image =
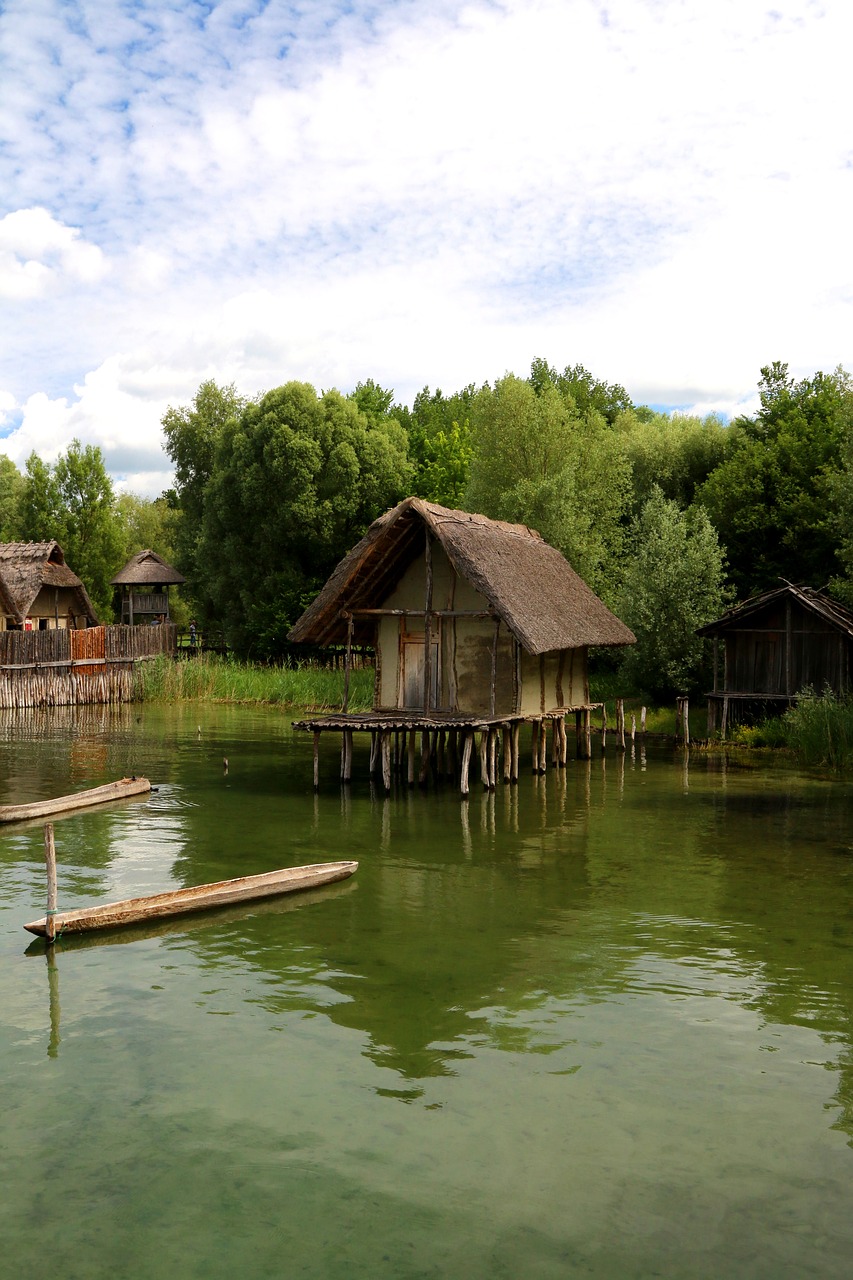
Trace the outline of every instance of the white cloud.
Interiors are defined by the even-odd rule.
[[[79,229],[66,226],[41,207],[13,211],[0,220],[0,296],[12,299],[26,299],[41,296],[56,284],[94,284],[105,274],[106,264],[100,248],[81,239]]]
[[[13,141],[0,160],[7,215],[0,220],[0,291],[5,297],[0,414],[21,416],[5,448],[55,451],[75,435],[102,445],[117,474],[150,478],[167,472],[158,425],[166,404],[190,400],[203,377],[234,383],[249,395],[293,377],[346,388],[371,375],[408,400],[425,382],[445,390],[526,368],[537,354],[557,364],[581,361],[606,380],[622,382],[639,401],[723,407],[750,403],[761,365],[778,357],[803,374],[850,360],[853,272],[847,245],[853,204],[853,146],[845,90],[853,11],[843,0],[780,0],[771,12],[760,0],[611,0],[473,0],[469,3],[270,5],[224,0],[202,21],[191,6],[152,0],[143,13],[87,0],[73,29],[61,0],[9,0],[2,34],[9,72],[0,95],[0,127]]]

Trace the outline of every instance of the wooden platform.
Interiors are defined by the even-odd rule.
[[[426,784],[430,778],[456,780],[464,797],[470,791],[470,764],[476,737],[479,741],[480,774],[484,789],[494,789],[500,773],[507,784],[518,781],[520,732],[523,725],[532,725],[532,773],[544,773],[548,765],[548,730],[551,726],[551,759],[554,767],[565,767],[568,754],[566,716],[575,715],[578,758],[587,759],[591,756],[591,712],[602,704],[589,704],[577,707],[552,709],[533,716],[517,714],[500,716],[466,715],[454,712],[401,709],[330,713],[294,721],[292,728],[314,734],[314,789],[319,790],[319,742],[323,732],[333,731],[342,734],[341,761],[341,781],[351,782],[353,733],[371,733],[370,774],[381,776],[385,792],[390,792],[394,776],[404,777],[409,786]],[[624,748],[624,723],[621,742]]]

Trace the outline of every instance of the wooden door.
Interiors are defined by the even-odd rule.
[[[401,663],[400,706],[404,708],[423,709],[424,703],[424,667],[425,647],[423,638],[404,637],[401,642]],[[429,707],[434,709],[438,703],[439,673],[439,649],[437,640],[431,642],[430,696]]]

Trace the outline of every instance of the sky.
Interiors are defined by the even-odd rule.
[[[598,378],[623,385],[635,402],[698,413],[752,411],[761,366],[783,359],[797,377],[850,365],[853,318],[853,115],[848,88],[853,6],[844,0],[302,0],[4,0],[0,6],[0,447],[22,468],[33,450],[50,463],[75,439],[100,446],[118,488],[153,497],[172,482],[160,424],[166,408],[190,403],[201,381],[211,378],[250,397],[295,378],[346,392],[371,377],[407,405],[424,385],[447,393],[512,372],[524,376],[537,356],[558,367],[582,363]]]

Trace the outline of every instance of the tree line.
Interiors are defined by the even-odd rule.
[[[666,414],[632,403],[624,387],[597,379],[580,364],[559,370],[538,358],[525,378],[513,374],[447,395],[425,386],[410,407],[394,402],[394,393],[369,378],[348,395],[293,381],[252,399],[212,381],[203,382],[190,404],[169,408],[162,420],[166,448],[175,468],[175,487],[153,501],[114,492],[99,450],[76,443],[51,467],[32,454],[23,475],[0,457],[0,537],[57,539],[105,616],[112,605],[110,578],[132,553],[150,545],[189,578],[177,611],[222,629],[236,653],[265,661],[287,652],[286,633],[341,558],[377,516],[408,494],[537,528],[636,633],[639,643],[623,656],[625,680],[655,697],[689,690],[705,679],[702,644],[693,633],[732,601],[779,585],[780,578],[830,589],[841,600],[853,605],[853,384],[843,368],[797,381],[780,361],[761,369],[758,411],[727,423],[719,417]]]

